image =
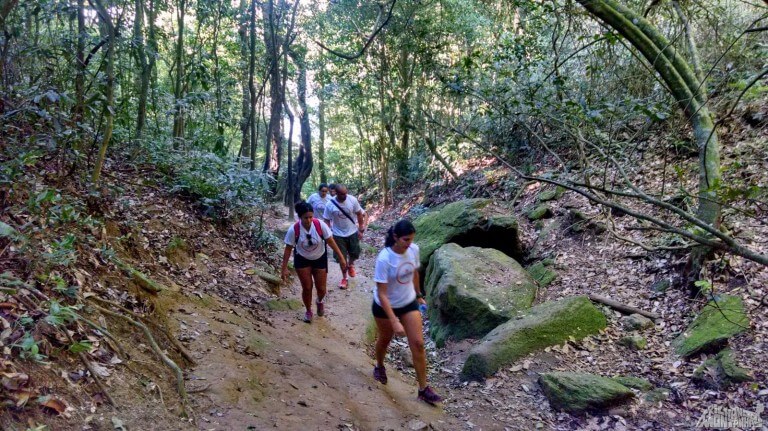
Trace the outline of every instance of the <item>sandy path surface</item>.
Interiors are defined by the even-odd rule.
[[[269,322],[257,322],[249,311],[212,297],[195,299],[174,314],[182,329],[194,335],[189,348],[196,354],[198,363],[189,373],[188,388],[206,388],[202,392],[191,394],[199,429],[210,430],[278,429],[283,430],[372,430],[431,429],[446,430],[460,428],[440,407],[433,407],[417,400],[415,378],[401,374],[389,367],[389,383],[384,387],[371,377],[373,362],[362,342],[370,314],[370,307],[374,256],[367,255],[357,263],[358,275],[351,281],[349,290],[340,290],[337,286],[341,276],[338,266],[331,263],[328,280],[329,292],[326,301],[326,315],[307,325],[299,319],[304,310],[271,311]],[[282,289],[281,296],[287,299],[300,299],[299,280],[294,277],[293,284]]]

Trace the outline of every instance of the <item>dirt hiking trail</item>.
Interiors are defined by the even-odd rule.
[[[281,294],[285,304],[293,303],[293,309],[260,312],[269,314],[269,320],[257,321],[250,312],[214,297],[202,296],[191,300],[173,311],[172,317],[178,321],[181,335],[190,334],[189,349],[194,352],[197,365],[188,370],[188,386],[200,430],[257,430],[268,429],[291,430],[415,430],[428,429],[447,430],[460,428],[453,417],[444,413],[442,408],[430,406],[416,399],[416,378],[402,374],[388,366],[389,382],[383,386],[371,378],[373,362],[363,342],[370,314],[373,263],[376,257],[369,252],[357,264],[358,273],[346,291],[337,287],[342,274],[330,258],[325,317],[316,317],[311,325],[299,320],[305,310],[294,307],[300,299],[300,285],[295,275],[290,286],[283,287]]]

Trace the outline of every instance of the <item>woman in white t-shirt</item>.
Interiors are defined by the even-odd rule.
[[[443,399],[427,385],[426,364],[426,354],[424,344],[422,318],[419,307],[427,305],[420,291],[418,270],[420,265],[419,248],[413,241],[415,236],[415,228],[409,220],[402,220],[389,228],[385,242],[385,247],[379,254],[376,260],[374,280],[376,284],[373,295],[372,311],[375,318],[377,329],[377,338],[375,346],[376,365],[373,371],[374,379],[383,384],[388,383],[384,363],[384,359],[393,336],[406,336],[408,341],[418,382],[418,398],[430,404],[438,403]]]
[[[327,291],[326,287],[328,263],[326,241],[337,254],[341,253],[327,224],[313,217],[314,213],[311,206],[303,201],[296,204],[295,209],[299,219],[287,232],[284,240],[285,244],[281,275],[283,279],[287,279],[289,273],[287,263],[292,251],[294,255],[294,266],[302,287],[302,300],[306,309],[303,321],[311,323],[313,316],[311,304],[313,294],[312,290],[313,282],[317,292],[317,315],[322,317],[325,313],[324,306],[324,298]],[[344,268],[347,262],[343,261],[339,264]]]

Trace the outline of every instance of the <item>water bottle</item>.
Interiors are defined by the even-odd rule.
[[[426,303],[420,303],[418,307],[420,312],[422,313],[422,314],[426,312],[428,307]]]

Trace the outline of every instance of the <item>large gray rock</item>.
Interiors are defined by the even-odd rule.
[[[536,284],[530,275],[513,259],[498,250],[475,247],[464,248],[454,243],[449,243],[439,248],[432,256],[426,275],[425,287],[430,305],[429,312],[432,337],[440,348],[447,339],[459,340],[470,337],[477,338],[482,337],[497,326],[531,307],[535,298]]]
[[[463,379],[477,380],[493,374],[499,369],[534,351],[542,349],[548,346],[560,344],[572,337],[579,339],[598,332],[606,327],[606,317],[584,296],[577,296],[541,304],[530,309],[520,318],[511,320],[497,327],[485,336],[471,351],[463,367],[461,375]]]
[[[610,378],[586,373],[564,372],[543,373],[540,377],[539,382],[552,407],[556,409],[578,414],[586,411],[599,412],[627,401],[634,397],[632,390]]]
[[[709,302],[684,332],[673,343],[677,354],[686,358],[702,353],[716,352],[723,348],[731,337],[745,331],[749,328],[749,319],[745,311],[742,298],[731,295],[721,295]]]
[[[416,240],[420,248],[420,258],[422,267],[426,268],[433,253],[444,244],[453,242],[463,246],[477,246],[497,249],[512,257],[517,258],[522,257],[522,250],[517,219],[511,215],[511,210],[495,205],[490,199],[469,199],[448,204],[443,207],[424,214],[417,218],[414,222],[416,229]]]

